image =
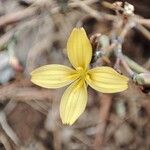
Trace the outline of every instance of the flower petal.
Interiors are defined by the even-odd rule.
[[[68,40],[67,45],[67,51],[69,59],[74,68],[82,67],[82,68],[86,69],[88,66],[91,60],[92,54],[92,48],[89,40],[84,29],[82,28],[74,28]]]
[[[84,81],[82,80],[78,80],[76,81],[68,87],[63,96],[61,100],[60,109],[60,115],[63,123],[66,124],[72,125],[83,112],[85,109],[87,102],[87,87]]]
[[[78,74],[77,74],[76,70],[74,70],[68,67],[62,65],[58,65],[52,64],[54,65],[46,65],[38,68],[33,71],[32,70],[31,77],[32,75],[31,81],[35,84],[45,88],[59,88],[65,86],[69,84],[78,78]]]
[[[127,89],[128,87],[128,78],[122,75],[121,75],[112,68],[110,67],[96,67],[96,68],[89,70],[87,77],[86,75],[86,80],[89,85],[94,89],[101,92],[106,93],[114,93],[123,91]]]

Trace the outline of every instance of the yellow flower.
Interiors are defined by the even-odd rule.
[[[82,28],[74,28],[68,40],[67,45],[67,51],[68,57],[74,69],[68,67],[63,65],[54,64],[50,65],[46,65],[36,69],[31,73],[31,81],[35,84],[45,88],[60,88],[65,86],[71,84],[66,90],[63,95],[61,100],[60,107],[60,115],[63,123],[65,124],[72,125],[84,111],[87,103],[87,85],[91,86],[95,90],[105,93],[113,93],[120,92],[128,88],[128,78],[120,74],[113,69],[109,67],[96,67],[93,69],[89,69],[89,65],[92,57],[92,48],[89,40],[84,29]]]

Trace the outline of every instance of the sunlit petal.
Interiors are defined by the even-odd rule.
[[[62,65],[58,65],[52,64],[54,65],[46,65],[38,68],[33,71],[32,70],[31,77],[32,75],[31,81],[35,84],[45,88],[59,88],[67,85],[74,81],[78,78],[78,74],[77,74],[76,70],[74,70],[68,67]]]
[[[73,83],[68,87],[63,96],[61,100],[60,109],[60,115],[63,123],[66,124],[72,125],[78,118],[83,112],[85,109],[87,102],[87,87],[84,81],[80,80],[77,80],[77,81]]]
[[[92,54],[92,48],[89,40],[84,29],[82,28],[74,28],[68,40],[67,45],[67,51],[69,59],[74,68],[76,68],[81,67],[85,69],[86,68],[87,68],[91,60]]]
[[[127,89],[128,87],[128,78],[122,75],[121,75],[113,69],[110,67],[97,67],[93,69],[92,69],[89,71],[87,77],[86,75],[86,80],[89,85],[94,89],[101,92],[106,93],[114,93],[123,91]]]

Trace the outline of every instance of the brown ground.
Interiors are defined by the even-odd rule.
[[[114,20],[103,17],[98,18],[102,13],[115,15],[114,11],[103,7],[98,0],[85,0],[82,4],[82,1],[77,2],[73,0],[74,4],[67,7],[67,0],[63,1],[59,0],[53,1],[39,0],[31,6],[35,0],[0,0],[0,90],[0,150],[79,150],[90,150],[94,149],[99,150],[150,150],[150,100],[149,87],[136,85],[131,79],[128,90],[119,94],[107,95],[98,93],[89,88],[89,96],[88,103],[86,110],[74,125],[70,127],[62,125],[58,111],[61,96],[65,88],[56,90],[49,90],[38,87],[34,85],[30,82],[30,77],[29,73],[35,68],[42,65],[53,63],[69,65],[65,49],[67,39],[72,29],[76,24],[80,24],[85,27],[89,37],[97,33],[109,35],[114,30],[113,25]],[[148,70],[150,69],[150,41],[149,25],[144,27],[147,30],[146,35],[140,30],[136,28],[131,29],[125,36],[123,46],[123,52],[125,54]],[[130,1],[135,7],[135,13],[146,18],[150,18],[150,0],[145,0],[141,1],[134,0]],[[112,67],[115,59],[113,55],[110,64]],[[127,72],[123,69],[121,69],[127,76]],[[87,4],[92,9],[87,8]]]

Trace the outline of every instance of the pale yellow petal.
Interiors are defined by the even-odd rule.
[[[46,65],[38,68],[33,71],[32,70],[31,77],[31,81],[35,84],[45,88],[59,88],[67,85],[71,83],[77,79],[78,78],[78,74],[77,74],[76,70],[74,70],[68,67],[61,65],[57,65],[53,64],[51,65]]]
[[[91,60],[92,54],[92,48],[89,40],[84,29],[82,28],[74,28],[68,40],[67,45],[67,51],[69,59],[74,68],[82,67],[82,68],[86,69],[88,66]]]
[[[80,80],[77,80],[69,86],[62,97],[60,107],[60,115],[63,123],[65,124],[72,125],[78,118],[83,112],[85,109],[87,102],[87,87],[84,81]]]
[[[94,89],[103,93],[114,93],[123,91],[127,89],[128,87],[128,78],[123,75],[120,74],[113,69],[114,68],[108,67],[96,67],[96,68],[89,70],[87,77],[86,75],[86,80],[89,85]]]

